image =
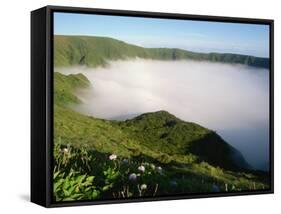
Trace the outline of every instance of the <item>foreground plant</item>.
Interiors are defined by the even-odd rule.
[[[100,197],[100,191],[95,187],[94,182],[94,176],[89,176],[85,174],[84,175],[80,175],[79,173],[72,171],[68,174],[66,174],[60,171],[58,171],[54,173],[53,177],[53,181],[54,183],[53,188],[54,196],[56,201],[63,201],[84,200],[94,200]]]

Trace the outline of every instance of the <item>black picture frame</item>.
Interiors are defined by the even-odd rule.
[[[234,196],[274,193],[274,21],[269,19],[256,19],[229,17],[194,15],[166,13],[135,11],[101,9],[55,6],[47,6],[31,12],[31,201],[45,207],[54,207],[101,204],[153,201],[198,198]],[[271,183],[269,190],[259,191],[231,192],[218,193],[194,194],[183,195],[143,198],[124,199],[93,201],[57,202],[52,202],[52,161],[53,139],[53,12],[93,14],[120,16],[144,17],[170,19],[195,20],[221,22],[238,23],[267,24],[270,28],[270,110],[270,150],[270,175]]]

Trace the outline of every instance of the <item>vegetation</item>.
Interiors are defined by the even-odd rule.
[[[269,68],[269,59],[267,58],[256,57],[247,55],[243,55],[226,53],[221,54],[219,53],[198,53],[175,48],[145,48],[138,46],[129,44],[119,40],[104,37],[84,36],[70,36],[56,35],[54,38],[54,62],[55,66],[86,65],[90,67],[102,66],[106,66],[109,60],[115,60],[133,58],[137,57],[147,59],[170,60],[190,59],[194,60],[227,63],[235,63],[258,67],[265,68]]]
[[[151,196],[160,196],[172,194],[193,193],[208,193],[220,191],[225,192],[249,190],[259,190],[269,187],[262,182],[258,176],[249,173],[241,172],[231,172],[218,167],[214,167],[205,162],[196,162],[187,165],[167,164],[142,156],[128,158],[112,154],[102,153],[95,150],[84,149],[83,147],[78,149],[69,145],[59,144],[55,144],[55,149],[54,156],[55,160],[54,175],[54,197],[56,201],[87,200]]]
[[[61,73],[55,72],[54,75],[54,103],[57,104],[78,103],[80,102],[79,98],[75,95],[74,94],[75,89],[80,88],[85,88],[91,85],[89,81],[85,76],[81,74],[73,75],[68,75],[67,77]]]
[[[270,186],[268,173],[251,170],[239,151],[232,147],[213,131],[203,127],[197,124],[183,121],[165,111],[144,114],[130,120],[122,121],[114,121],[99,119],[81,114],[69,108],[69,104],[81,102],[74,92],[80,88],[90,87],[90,83],[83,74],[65,75],[54,72],[54,173],[54,200],[59,201],[82,200],[96,200],[103,199],[169,195],[173,194],[190,193],[222,192],[266,189]],[[234,156],[239,158],[233,159]]]

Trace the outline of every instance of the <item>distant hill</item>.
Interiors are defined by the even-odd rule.
[[[173,60],[188,59],[193,60],[227,63],[234,63],[263,68],[269,68],[269,60],[270,59],[246,55],[226,53],[198,53],[176,48],[146,48],[126,43],[122,41],[111,38],[90,36],[74,36],[54,35],[54,65],[58,67],[61,66],[82,65],[86,65],[90,67],[103,66],[107,65],[108,60],[116,60],[139,57],[144,59],[167,60]]]

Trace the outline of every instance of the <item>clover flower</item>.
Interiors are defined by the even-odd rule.
[[[140,187],[141,190],[146,190],[147,189],[147,185],[146,184],[142,184]]]
[[[129,180],[131,181],[135,181],[137,179],[137,175],[135,173],[131,173],[129,176]]]
[[[116,154],[112,154],[109,156],[109,160],[114,160],[118,157],[117,156]]]
[[[152,170],[156,170],[154,169],[156,168],[154,164],[151,164],[150,166]]]
[[[142,165],[138,167],[138,170],[141,172],[145,172],[145,167]]]

